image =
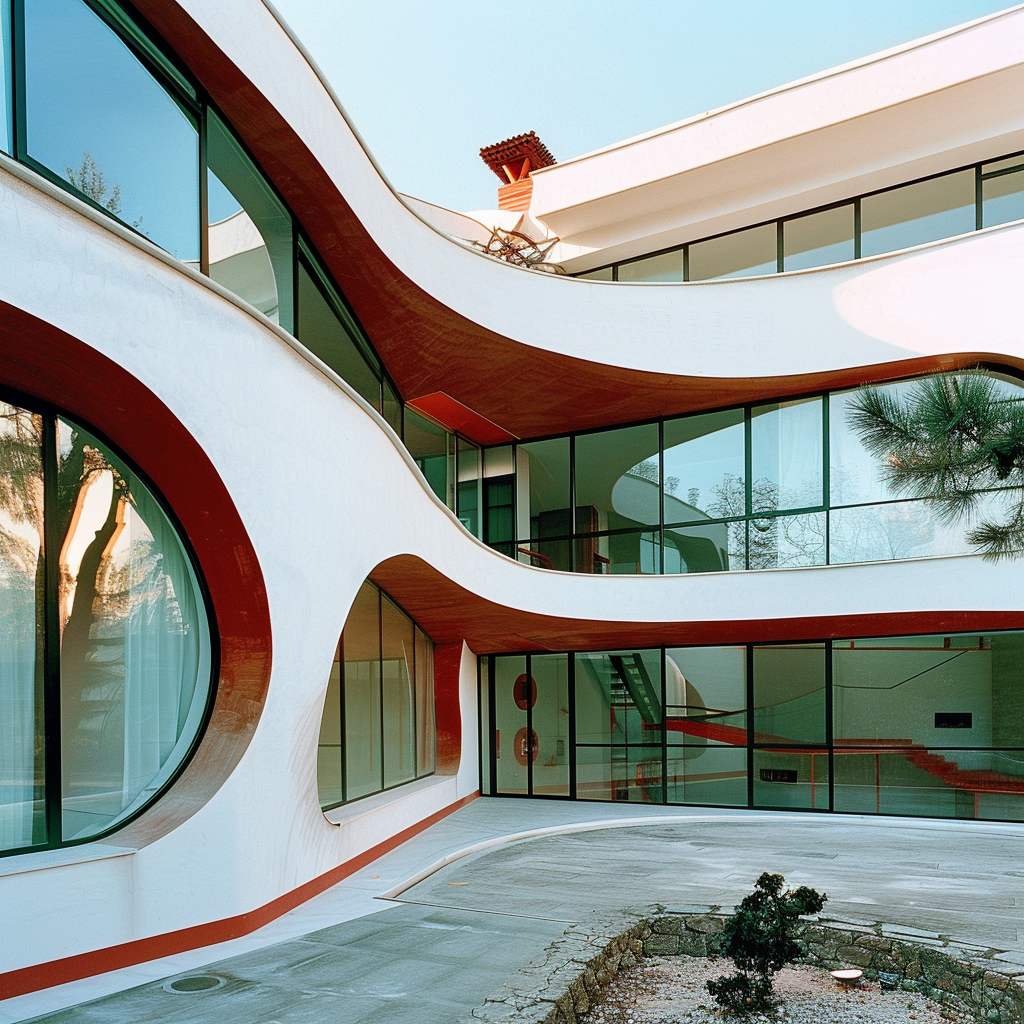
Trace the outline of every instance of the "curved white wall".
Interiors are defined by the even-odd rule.
[[[476,789],[473,658],[463,657],[463,761],[458,777],[434,779],[389,796],[371,813],[359,805],[337,812],[353,822],[341,829],[325,821],[317,802],[316,747],[329,664],[355,590],[375,565],[398,552],[418,555],[458,583],[488,599],[547,614],[599,620],[622,619],[716,621],[958,608],[992,610],[1019,608],[1015,565],[988,565],[973,557],[870,565],[673,577],[595,577],[548,572],[507,560],[477,542],[435,498],[381,418],[302,355],[283,334],[142,242],[131,241],[7,172],[0,171],[0,233],[7,247],[0,299],[51,323],[115,360],[159,395],[204,447],[235,501],[259,558],[267,586],[275,657],[266,706],[254,738],[235,773],[207,805],[178,830],[137,853],[96,858],[95,847],[0,860],[0,925],[21,938],[0,951],[2,971],[246,912],[268,902]]]
[[[463,587],[490,600],[549,615],[588,619],[710,622],[949,609],[1000,611],[1020,608],[1016,566],[966,558],[680,577],[595,577],[538,571],[501,557],[472,538],[437,500],[383,420],[269,323],[223,295],[215,286],[0,159],[0,236],[5,242],[0,298],[54,325],[115,360],[158,395],[201,443],[227,486],[258,554],[268,593],[275,651],[268,698],[258,729],[237,770],[202,810],[171,834],[134,854],[98,846],[0,860],[0,930],[20,937],[0,950],[0,972],[244,913],[271,901],[476,789],[474,658],[464,650],[460,682],[463,729],[462,761],[458,776],[428,780],[331,814],[345,826],[326,821],[317,802],[316,747],[329,665],[352,599],[371,568],[396,553],[417,554]],[[381,180],[320,82],[268,11],[254,0],[185,0],[182,4],[298,130],[387,255],[419,285],[462,314],[500,333],[556,351],[616,365],[686,374],[739,377],[812,372],[928,353],[981,349],[1024,358],[1021,332],[1024,226],[1008,226],[894,257],[782,277],[686,286],[609,286],[517,271],[446,240],[408,211]]]
[[[358,218],[390,260],[414,282],[447,306],[493,331],[535,347],[611,365],[677,374],[718,377],[773,376],[834,370],[941,352],[979,349],[981,342],[1000,336],[1005,354],[1024,356],[1024,342],[1005,329],[1024,313],[1022,289],[1002,287],[1007,260],[1019,265],[1024,255],[1024,228],[1011,225],[895,255],[829,268],[761,278],[684,284],[613,284],[547,275],[515,268],[474,252],[442,236],[403,205],[377,171],[322,82],[269,10],[256,0],[180,0],[183,7],[286,119],[337,185]],[[940,303],[945,327],[937,338],[903,338],[875,323],[862,323],[864,299],[851,282],[905,263],[911,265],[897,274],[917,280],[913,295],[891,301],[881,296],[883,318],[926,316],[934,303]],[[959,282],[960,273],[970,274],[970,283]]]

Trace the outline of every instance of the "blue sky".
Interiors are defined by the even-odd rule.
[[[479,147],[535,129],[557,159],[566,159],[836,65],[1005,8],[1007,3],[978,0],[733,0],[467,0],[274,0],[275,5],[319,64],[378,163],[398,190],[456,209],[493,208],[498,181],[479,159]]]

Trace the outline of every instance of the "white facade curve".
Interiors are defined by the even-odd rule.
[[[742,781],[744,808],[782,771],[802,793],[804,755],[833,765],[826,791],[832,801],[843,756],[887,742],[959,817],[1014,817],[1024,781],[1014,714],[997,727],[993,707],[1016,677],[1011,647],[1024,620],[1014,559],[987,560],[977,545],[830,564],[826,555],[758,563],[730,547],[738,523],[745,538],[803,516],[828,539],[839,502],[817,478],[817,498],[780,504],[794,456],[781,426],[770,439],[775,505],[757,505],[758,429],[782,408],[815,402],[828,473],[829,373],[866,367],[863,380],[887,379],[885,365],[924,357],[943,369],[984,361],[1008,406],[1018,402],[1012,370],[1024,366],[1021,332],[1024,225],[1020,219],[884,254],[791,273],[679,284],[584,280],[511,268],[443,235],[391,191],[320,78],[268,6],[256,0],[176,0],[179,8],[283,118],[326,172],[373,242],[409,282],[465,320],[531,350],[629,370],[740,381],[820,374],[823,389],[785,403],[748,403],[712,414],[730,418],[742,507],[710,512],[697,487],[668,487],[668,435],[680,419],[602,424],[602,430],[648,429],[654,439],[623,471],[585,470],[585,444],[565,431],[478,447],[389,389],[390,376],[293,216],[287,261],[267,256],[272,240],[257,206],[202,223],[199,259],[180,262],[34,155],[0,156],[0,236],[3,242],[0,408],[65,429],[40,443],[39,501],[48,518],[64,492],[44,476],[69,466],[66,418],[109,404],[82,464],[109,447],[109,481],[127,480],[138,450],[171,464],[185,439],[208,462],[210,489],[177,508],[166,494],[169,529],[191,541],[213,612],[225,612],[209,553],[188,534],[221,501],[238,515],[233,558],[244,585],[265,590],[267,679],[233,693],[234,705],[213,704],[190,763],[128,827],[78,844],[52,837],[0,852],[0,927],[20,940],[0,948],[0,997],[95,973],[97,951],[119,965],[245,933],[344,876],[349,864],[396,843],[468,799],[522,783],[522,795],[673,801],[644,758],[609,756],[607,778],[592,777],[578,749],[648,747],[653,725],[665,764],[742,751],[743,765],[701,775]],[[1024,65],[1024,8],[970,24],[538,174],[532,215],[580,233],[562,268],[574,271],[636,255],[694,225],[732,228],[919,174],[1024,149],[1024,114],[1002,107],[970,126],[937,121],[943,102],[1016,82]],[[786,732],[795,703],[816,723],[818,691],[840,704],[849,652],[888,637],[925,674],[970,651],[970,678],[946,672],[933,722],[897,715],[903,735],[872,736],[873,719],[847,710],[862,734],[845,734],[839,713],[816,733]],[[354,696],[357,660],[379,687],[380,785],[345,799],[325,798],[326,707]],[[774,165],[763,195],[699,196],[700,171],[733,162],[739,179],[760,150],[790,145],[819,156],[808,183]],[[764,650],[788,649],[820,661],[821,685],[762,699]],[[849,129],[848,144],[887,119],[905,125],[908,150],[839,162],[826,141]],[[405,630],[401,655],[385,655],[386,626],[377,624],[378,652],[357,658],[356,612],[372,579],[381,623],[390,608]],[[1013,771],[946,758],[941,771],[921,767],[948,730],[987,730],[970,753],[1009,758]],[[384,780],[394,723],[386,698],[415,711],[412,774]],[[686,657],[691,648],[747,666],[741,706],[726,705],[724,671],[707,683]],[[547,743],[543,668],[556,665],[558,714],[575,722],[534,768],[538,744]],[[338,369],[341,334],[372,370],[379,401]],[[660,552],[656,569],[613,559],[612,544],[626,534]],[[59,830],[62,791],[45,764],[40,828]],[[168,433],[166,454],[137,444],[143,399]],[[198,767],[214,745],[238,760],[203,788]],[[39,570],[40,603],[75,603],[53,570]],[[920,532],[918,521],[888,494],[856,505],[893,507],[891,522]],[[0,509],[4,541],[28,535],[13,501]],[[717,571],[687,561],[685,540],[716,548]],[[553,459],[530,464],[541,444],[565,444],[564,482]],[[568,496],[533,510],[545,472]],[[608,733],[582,740],[591,698]],[[178,467],[149,463],[139,474],[180,483]],[[1020,504],[1013,459],[997,497]],[[14,542],[0,550],[0,588],[12,573]],[[768,754],[796,759],[761,776],[756,767]],[[49,524],[42,535],[66,562],[68,546]],[[223,644],[221,665],[245,664],[247,653]],[[255,163],[250,175],[283,210],[285,206]],[[648,181],[629,160],[656,152]],[[647,677],[648,717],[638,720],[640,677]],[[63,673],[59,636],[44,671]],[[77,524],[92,515],[82,497],[69,516]],[[663,556],[671,536],[681,538],[674,567]],[[102,366],[119,372],[106,401]],[[295,269],[289,298],[280,267]],[[487,536],[507,516],[509,536]],[[194,118],[211,116],[198,98]]]

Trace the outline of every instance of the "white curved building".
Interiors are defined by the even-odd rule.
[[[1024,482],[1024,290],[1024,8],[1014,8],[532,174],[522,229],[560,241],[550,256],[565,274],[532,272],[481,254],[481,220],[401,200],[383,179],[301,46],[261,0],[12,0],[2,11],[0,167],[0,915],[0,998],[242,935],[288,911],[472,798],[497,794],[1024,821],[1024,623],[1017,561],[983,557],[997,542],[1013,550]],[[871,408],[886,410],[903,432],[871,433]]]

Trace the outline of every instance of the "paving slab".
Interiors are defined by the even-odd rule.
[[[186,993],[169,991],[173,978],[151,983],[36,1019],[56,1024],[120,1024],[158,1021],[162,1024],[394,1024],[447,1024],[469,1013],[517,967],[562,934],[568,922],[529,921],[509,916],[407,905],[312,933],[302,939],[285,942],[207,965],[199,973],[224,980],[221,987]]]
[[[658,903],[671,906],[735,905],[763,870],[780,871],[792,882],[828,891],[827,914],[875,921],[1021,954],[1024,964],[1024,917],[1019,890],[1024,871],[1024,825],[1002,824],[541,801],[485,799],[475,801],[282,918],[244,938],[0,1003],[0,1024],[41,1019],[57,1024],[122,1024],[127,1021],[210,1024],[405,1024],[457,1020],[519,968],[538,956],[567,926],[622,907]],[[225,978],[223,987],[186,995],[166,991],[167,978],[201,971]]]

